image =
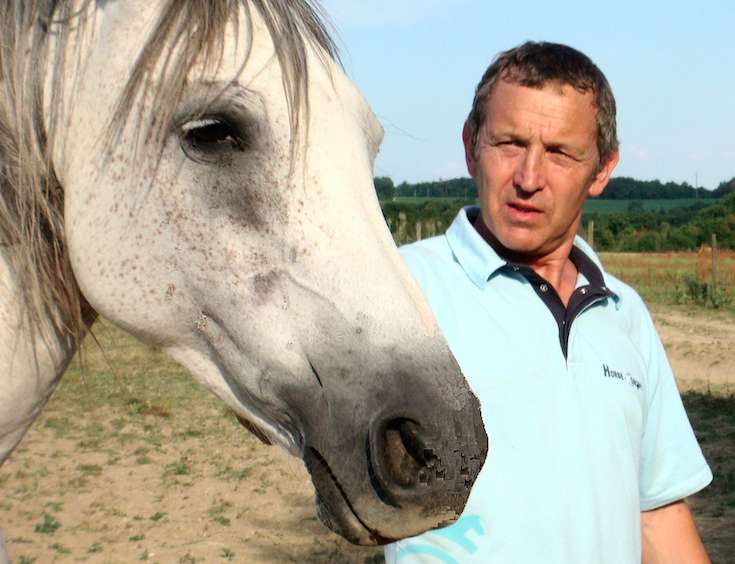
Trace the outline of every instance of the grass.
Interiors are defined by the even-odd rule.
[[[711,203],[717,200],[702,200],[691,198],[693,199],[664,199],[642,200],[617,200],[589,199],[585,204],[583,213],[611,214],[614,213],[626,213],[633,202],[640,202],[645,210],[650,211],[667,210],[684,207],[690,207],[703,201]]]
[[[227,501],[222,501],[212,506],[209,510],[209,514],[212,520],[217,523],[223,526],[229,526],[231,522],[230,518],[225,515],[225,513],[232,509],[232,503]]]
[[[401,204],[418,205],[428,202],[446,203],[463,202],[473,202],[477,204],[478,200],[474,200],[461,198],[447,197],[397,197],[390,201]]]
[[[71,554],[71,550],[60,543],[57,542],[50,545],[49,544],[49,548],[59,554],[64,555]]]
[[[52,534],[56,532],[60,527],[60,523],[56,518],[46,512],[43,516],[43,521],[35,526],[34,530],[39,533],[46,534]]]
[[[735,304],[735,253],[722,251],[718,257],[717,291],[718,295],[717,305],[708,302],[707,289],[712,280],[711,275],[711,258],[698,256],[696,252],[643,253],[599,253],[607,271],[635,288],[646,302],[664,305],[716,305],[724,309],[732,309]]]
[[[150,516],[149,520],[156,522],[160,521],[162,519],[166,516],[166,512],[161,512],[159,511]]]
[[[592,213],[601,214],[626,213],[633,202],[641,202],[643,209],[649,211],[667,210],[684,207],[690,207],[703,201],[698,199],[690,198],[692,199],[664,199],[642,200],[619,200],[589,199],[584,206],[583,213],[588,214]],[[430,198],[429,197],[398,197],[392,200],[396,203],[410,205],[419,205],[428,202],[446,203],[472,201],[459,198],[452,198],[438,197]],[[712,200],[708,202],[713,202],[716,200]],[[476,204],[479,202],[474,200]]]
[[[102,472],[102,466],[95,464],[82,464],[77,467],[80,472],[85,476],[99,476]]]
[[[181,461],[168,465],[165,472],[178,476],[182,476],[191,474],[191,468],[185,460],[181,460]]]

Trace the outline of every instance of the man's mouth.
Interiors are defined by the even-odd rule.
[[[511,202],[505,205],[511,218],[517,221],[527,221],[536,219],[543,214],[543,211],[536,207],[523,202]]]

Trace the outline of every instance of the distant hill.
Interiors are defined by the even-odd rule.
[[[647,181],[626,177],[612,177],[599,199],[620,200],[676,199],[703,198],[713,198],[713,192],[702,188],[695,188],[685,182],[680,184],[672,182],[663,183],[658,180]]]

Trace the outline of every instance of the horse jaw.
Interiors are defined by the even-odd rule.
[[[145,341],[161,345],[243,418],[257,426],[274,442],[305,458],[336,529],[358,543],[417,534],[457,517],[488,449],[476,398],[471,394],[419,291],[399,257],[381,215],[372,184],[372,163],[382,132],[364,99],[333,63],[312,50],[309,54],[309,121],[293,144],[280,70],[269,34],[254,9],[252,47],[230,26],[220,67],[205,70],[206,82],[193,77],[177,112],[186,126],[194,122],[190,108],[199,108],[206,97],[214,117],[224,116],[247,133],[246,147],[197,161],[182,149],[181,127],[172,127],[160,154],[155,146],[145,161],[133,157],[142,129],[131,119],[112,148],[100,143],[139,49],[156,18],[157,4],[131,0],[96,10],[90,32],[79,37],[85,56],[66,99],[68,124],[66,142],[58,145],[55,161],[66,192],[67,240],[75,272],[85,298],[99,313]],[[379,492],[370,476],[378,462],[365,453],[378,428],[392,421],[413,421],[421,426],[430,449],[448,461],[457,450],[470,470],[445,488],[416,486],[429,497],[384,484]],[[135,104],[151,103],[143,95]]]

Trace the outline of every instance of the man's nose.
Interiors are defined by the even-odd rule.
[[[524,152],[522,157],[519,161],[515,171],[514,182],[517,188],[525,192],[534,192],[542,188],[544,183],[543,162],[544,153],[540,149],[533,147],[528,147]]]

